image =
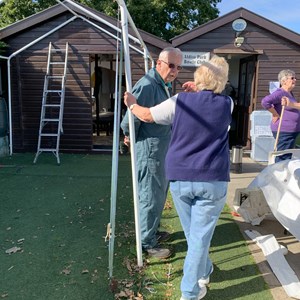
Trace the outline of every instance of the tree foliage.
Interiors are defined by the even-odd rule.
[[[155,0],[151,1],[143,0],[128,0],[127,5],[131,15],[138,28],[142,29],[167,40],[188,30],[192,29],[217,17],[219,12],[215,5],[222,0]]]
[[[211,20],[218,17],[219,11],[216,6],[222,0],[127,0],[125,2],[134,22],[137,27],[164,39],[167,40],[190,29],[194,28]],[[0,0],[0,27],[6,26],[58,3],[56,0]],[[117,17],[118,13],[118,6],[117,1],[109,0],[77,0],[76,2],[81,3],[104,13],[110,16]]]

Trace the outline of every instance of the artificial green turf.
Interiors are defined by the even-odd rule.
[[[214,265],[214,269],[205,299],[211,300],[222,299],[226,300],[237,299],[244,299],[248,300],[255,299],[269,300],[273,298],[260,273],[250,253],[243,237],[238,227],[234,221],[227,206],[226,206],[220,217],[218,224],[215,231],[210,250],[210,256]],[[150,290],[144,289],[144,295],[148,300],[165,299],[180,299],[180,294],[179,287],[182,274],[183,261],[186,253],[186,244],[182,230],[175,210],[165,210],[162,225],[168,230],[173,232],[171,240],[169,244],[173,249],[175,253],[172,257],[166,260],[164,264],[156,260],[150,260],[149,264],[145,272],[146,282],[153,282],[154,290]]]
[[[10,158],[1,159],[0,176],[1,195],[0,224],[0,245],[1,249],[0,260],[1,271],[0,288],[0,296],[7,295],[11,299],[113,299],[113,295],[108,288],[108,265],[107,244],[103,241],[106,234],[106,225],[109,221],[110,207],[110,187],[111,157],[106,155],[91,156],[87,155],[61,155],[62,165],[57,167],[55,157],[51,155],[41,155],[36,165],[32,164],[33,154],[17,154]],[[8,255],[4,251],[18,245],[23,251]],[[127,173],[119,176],[124,177],[122,185],[126,184]],[[19,239],[25,239],[22,243],[18,244]]]
[[[176,211],[170,198],[162,216],[162,227],[172,233],[168,245],[174,249],[174,255],[167,260],[161,261],[144,257],[145,269],[136,268],[134,224],[130,160],[129,156],[119,156],[118,191],[116,217],[116,232],[113,275],[115,284],[109,287],[108,270],[108,243],[104,241],[106,226],[110,219],[111,155],[83,155],[61,154],[61,165],[57,167],[54,155],[41,154],[36,165],[32,164],[34,154],[27,154],[15,154],[11,157],[0,158],[0,186],[1,190],[0,201],[0,298],[30,300],[58,299],[77,300],[111,300],[119,295],[119,299],[133,299],[139,295],[139,299],[160,300],[180,298],[180,284],[183,262],[186,252],[186,244]],[[242,236],[228,211],[223,211],[211,245],[211,256],[215,267],[208,293],[205,299],[257,299],[267,300],[272,298],[246,246]],[[14,246],[20,247],[21,251],[10,254],[4,252]],[[129,296],[121,298],[122,294]]]

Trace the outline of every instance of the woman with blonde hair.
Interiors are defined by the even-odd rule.
[[[209,62],[205,62],[194,72],[194,84],[196,92],[182,92],[151,108],[142,107],[137,104],[135,98],[126,91],[124,101],[134,115],[144,122],[154,122],[160,124],[172,124],[171,140],[165,162],[166,175],[170,183],[170,190],[186,237],[188,248],[183,270],[183,277],[181,283],[182,300],[202,299],[207,293],[206,285],[209,281],[209,277],[213,270],[213,266],[209,256],[209,249],[215,226],[226,201],[230,162],[229,156],[228,129],[231,122],[232,101],[230,97],[221,94],[228,79],[228,64],[223,57],[214,56]]]

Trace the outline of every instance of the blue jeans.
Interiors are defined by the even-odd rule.
[[[295,147],[295,142],[299,132],[280,132],[279,135],[277,146],[277,151],[289,149],[294,149]],[[288,159],[291,159],[292,155],[293,154],[283,154],[285,155],[277,156],[275,159],[275,163]],[[272,132],[275,139],[276,139],[277,132]]]
[[[212,263],[209,257],[209,249],[214,230],[221,212],[225,204],[228,184],[227,182],[199,182],[173,181],[170,184],[170,189],[179,218],[187,240],[188,249],[183,268],[183,277],[181,283],[181,291],[183,296],[188,299],[196,299],[200,291],[198,280],[202,278],[207,278],[213,270]]]

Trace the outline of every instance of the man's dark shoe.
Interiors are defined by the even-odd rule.
[[[169,249],[165,248],[155,247],[157,248],[153,248],[145,249],[145,250],[151,258],[152,257],[160,259],[165,259],[171,256],[172,252]]]
[[[170,238],[170,234],[168,232],[162,231],[157,231],[156,236],[158,244],[159,243],[165,242],[169,240]]]

